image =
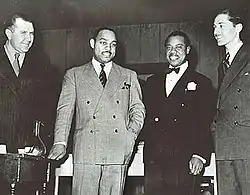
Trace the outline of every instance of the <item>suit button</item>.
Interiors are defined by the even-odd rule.
[[[87,101],[87,104],[90,104],[90,101]]]
[[[93,116],[93,119],[96,119],[96,116]]]
[[[116,115],[113,115],[114,120],[116,117]]]
[[[118,99],[116,102],[118,105],[120,103]]]
[[[93,133],[93,130],[90,130],[90,133]]]
[[[158,116],[157,118],[156,116],[154,119],[155,122],[158,122],[159,120]]]
[[[118,133],[118,130],[116,129],[113,131],[116,133]]]
[[[241,92],[241,89],[239,88],[236,90],[239,92]]]
[[[233,122],[235,123],[233,124],[238,125],[238,122],[236,121]]]
[[[236,105],[235,104],[234,109],[238,109],[238,106]]]

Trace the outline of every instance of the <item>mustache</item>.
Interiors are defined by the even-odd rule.
[[[109,53],[111,56],[112,52],[108,51],[103,51],[102,54],[107,53]]]

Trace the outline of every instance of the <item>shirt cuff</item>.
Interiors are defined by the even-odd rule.
[[[206,159],[205,159],[202,157],[196,154],[193,154],[192,157],[195,157],[201,160],[204,165],[206,163]]]
[[[52,145],[57,145],[61,144],[65,146],[66,147],[67,147],[67,143],[62,141],[63,142],[57,142]]]

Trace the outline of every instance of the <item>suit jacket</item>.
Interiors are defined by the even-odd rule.
[[[135,72],[121,67],[113,63],[105,88],[103,88],[91,62],[81,66],[73,68],[67,71],[65,75],[59,100],[57,111],[57,117],[55,131],[55,143],[60,142],[67,142],[73,115],[75,111],[76,117],[76,121],[73,140],[73,162],[76,164],[82,163],[87,164],[127,164],[131,156],[133,149],[135,140],[141,129],[143,124],[145,113],[145,109],[141,100],[142,98],[141,89]]]
[[[220,160],[227,159],[243,159],[250,158],[250,91],[250,47],[246,45],[243,45],[238,52],[235,57],[223,80],[223,81],[219,90],[217,106],[217,114],[214,120],[214,124],[213,129],[215,133],[216,158]]]
[[[178,82],[169,96],[166,98],[165,85],[165,73],[152,76],[147,81],[144,93],[145,103],[147,111],[147,115],[144,132],[145,148],[144,152],[145,156],[144,161],[146,163],[153,162],[157,164],[162,165],[166,168],[173,169],[188,169],[188,163],[194,153],[204,158],[209,163],[210,156],[212,149],[211,135],[209,127],[212,120],[215,108],[216,96],[210,80],[201,74],[190,69],[187,69]],[[188,90],[188,83],[193,83],[197,84],[195,90]]]
[[[24,62],[18,77],[17,78],[5,52],[3,46],[0,53],[0,144],[6,144],[8,152],[17,152],[17,148],[23,148],[26,146],[31,145],[34,126],[35,125],[34,120],[40,120],[44,122],[45,127],[41,129],[42,140],[45,141],[46,145],[52,145],[53,140],[52,133],[54,122],[57,100],[59,95],[60,83],[58,72],[51,67],[47,57],[41,52],[32,50],[26,54]]]

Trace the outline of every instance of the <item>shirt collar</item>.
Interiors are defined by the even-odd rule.
[[[100,74],[101,70],[102,69],[100,64],[102,63],[98,62],[93,56],[92,60],[92,64],[98,76]],[[112,61],[111,61],[107,63],[105,63],[105,65],[104,70],[107,76],[108,77],[112,67]]]
[[[169,67],[172,68],[180,68],[180,70],[178,74],[182,75],[186,70],[188,68],[189,64],[187,60],[184,62],[184,63],[177,67],[174,67],[170,65]],[[171,73],[175,74],[177,73],[173,72]]]
[[[232,48],[227,48],[226,50],[226,54],[228,51],[230,55],[229,59],[229,63],[231,64],[239,49],[242,47],[243,43],[241,40],[238,44],[237,44]]]
[[[4,46],[5,51],[8,57],[11,64],[12,64],[15,59],[15,53],[18,53],[11,45],[9,42],[10,41],[6,41],[5,45]],[[20,53],[19,60],[19,64],[21,68],[25,57],[25,53]]]

